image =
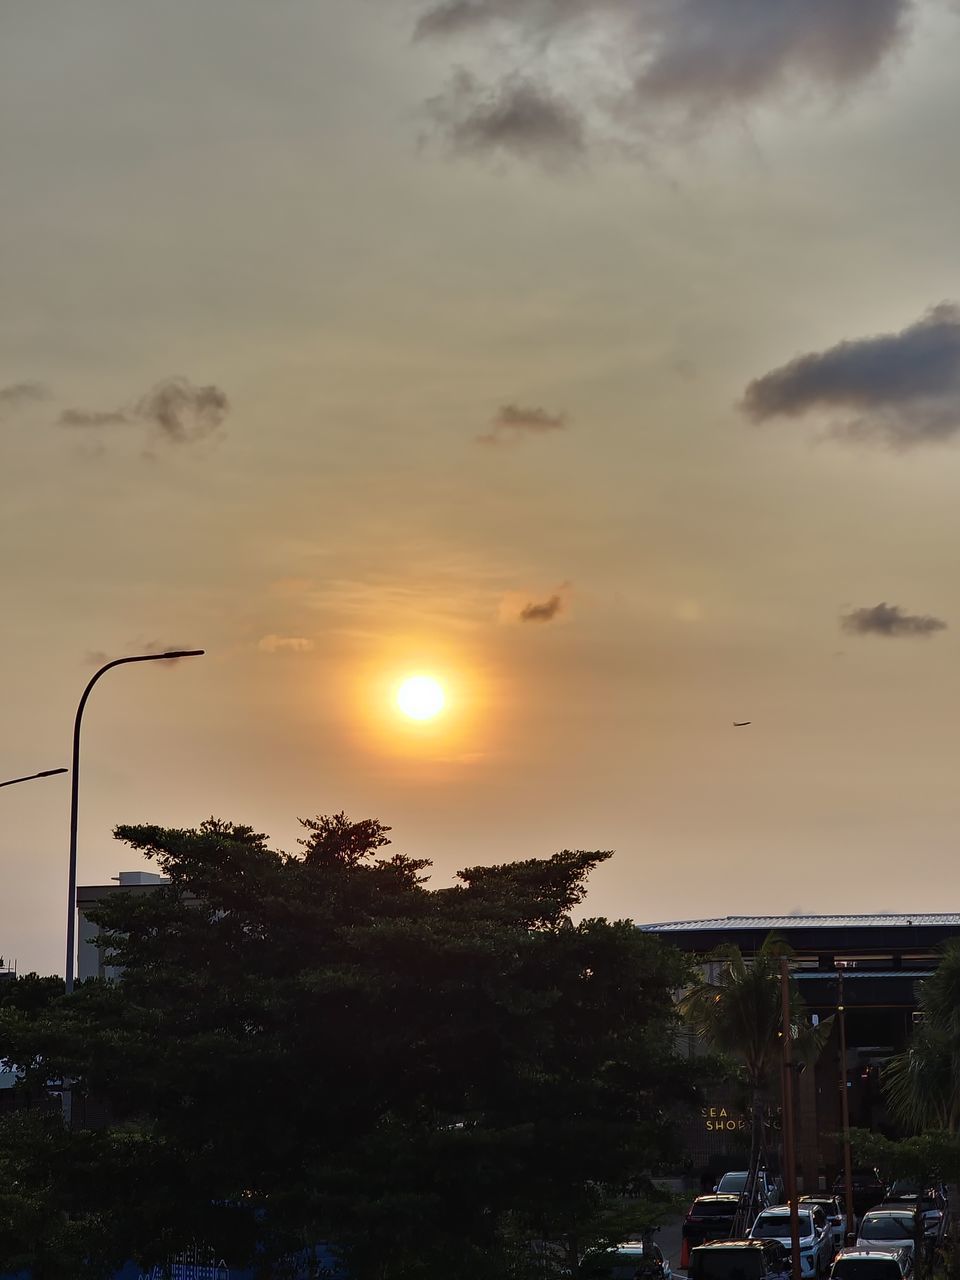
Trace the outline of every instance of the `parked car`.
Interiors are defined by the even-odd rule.
[[[729,1238],[740,1199],[738,1194],[713,1194],[698,1196],[691,1206],[682,1225],[681,1267],[688,1266],[691,1249],[710,1241]]]
[[[798,1210],[801,1274],[818,1278],[825,1277],[829,1271],[834,1253],[833,1236],[823,1211],[816,1206]],[[791,1248],[791,1218],[789,1206],[780,1206],[762,1211],[749,1234],[752,1239],[776,1240],[788,1252]]]
[[[826,1194],[819,1195],[805,1195],[801,1197],[799,1202],[801,1206],[817,1206],[821,1208],[826,1218],[832,1234],[834,1246],[838,1249],[844,1245],[847,1228],[846,1214],[837,1198]]]
[[[862,1218],[858,1231],[857,1246],[908,1249],[911,1257],[915,1256],[917,1244],[923,1239],[922,1219],[916,1209],[905,1206],[901,1209],[877,1208],[868,1211]]]
[[[673,1280],[671,1265],[658,1245],[650,1241],[632,1240],[610,1249],[602,1257],[602,1275],[610,1280],[635,1280],[639,1277],[643,1280]]]
[[[852,1173],[852,1193],[854,1212],[858,1218],[871,1209],[882,1203],[886,1196],[886,1186],[877,1169],[855,1169]],[[841,1202],[845,1204],[845,1181],[842,1175],[834,1183],[833,1192]]]
[[[912,1257],[908,1250],[892,1248],[866,1248],[856,1246],[842,1249],[834,1260],[829,1280],[903,1280],[912,1271]]]
[[[789,1272],[789,1258],[777,1241],[745,1239],[715,1242],[699,1246],[692,1251],[688,1272],[688,1280],[782,1280]]]
[[[898,1206],[917,1207],[923,1218],[923,1227],[925,1236],[937,1244],[943,1235],[946,1211],[946,1200],[938,1188],[932,1187],[924,1189],[918,1183],[905,1180],[897,1180],[890,1188],[882,1207],[894,1208]]]
[[[776,1182],[766,1170],[758,1170],[754,1197],[757,1210],[777,1203],[780,1197]],[[749,1171],[730,1171],[723,1175],[715,1188],[716,1193],[734,1193],[741,1195],[746,1191],[749,1175]]]

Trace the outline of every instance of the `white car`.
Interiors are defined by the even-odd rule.
[[[903,1280],[912,1272],[912,1258],[908,1251],[901,1249],[888,1249],[849,1247],[840,1251],[834,1261],[829,1280]]]
[[[822,1209],[832,1233],[834,1245],[837,1249],[842,1248],[845,1242],[847,1227],[846,1213],[835,1196],[824,1193],[801,1196],[799,1203],[801,1208],[808,1207],[818,1207]]]
[[[914,1211],[905,1209],[901,1211],[890,1208],[880,1208],[868,1211],[861,1220],[856,1241],[858,1247],[909,1250],[912,1259],[915,1253],[917,1230],[917,1217]]]
[[[834,1253],[833,1235],[822,1210],[816,1206],[799,1208],[798,1213],[801,1275],[819,1280],[829,1272]],[[791,1216],[789,1206],[778,1206],[764,1210],[759,1214],[750,1232],[750,1239],[778,1241],[789,1255],[791,1248]]]

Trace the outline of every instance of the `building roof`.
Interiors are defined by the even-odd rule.
[[[886,914],[841,915],[730,916],[721,918],[655,923],[637,926],[644,931],[660,933],[701,931],[738,931],[748,929],[767,931],[782,929],[813,928],[835,929],[840,928],[934,926],[960,928],[960,913],[916,913]]]

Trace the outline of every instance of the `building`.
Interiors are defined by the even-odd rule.
[[[78,926],[77,931],[78,949],[76,974],[79,982],[90,978],[111,978],[116,976],[116,969],[104,964],[101,951],[97,944],[101,928],[88,918],[87,911],[94,905],[116,893],[129,893],[138,894],[150,892],[159,885],[166,884],[170,881],[159,874],[143,871],[128,871],[119,873],[112,884],[77,887]]]
[[[721,946],[735,945],[749,961],[772,931],[795,952],[790,966],[810,1013],[822,1020],[835,1014],[842,998],[846,1016],[847,1059],[841,1065],[837,1022],[815,1068],[798,1077],[798,1154],[803,1186],[813,1190],[838,1174],[842,1161],[837,1135],[841,1129],[840,1088],[847,1089],[851,1125],[893,1134],[897,1132],[885,1109],[879,1086],[879,1068],[885,1059],[904,1048],[917,1018],[919,987],[937,965],[939,949],[950,939],[960,936],[960,913],[736,917],[643,925],[639,927],[702,959]],[[745,1120],[731,1096],[712,1097],[687,1140],[693,1166],[701,1171],[714,1169],[720,1161],[743,1155]]]

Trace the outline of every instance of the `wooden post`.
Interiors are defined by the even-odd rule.
[[[845,1008],[843,990],[843,972],[838,971],[838,1005],[837,1010],[839,1027],[840,1049],[840,1076],[841,1112],[843,1136],[845,1201],[846,1223],[845,1245],[856,1241],[856,1227],[853,1200],[852,1169],[852,1160],[850,1140],[849,1105],[847,1078],[845,1020]]]

